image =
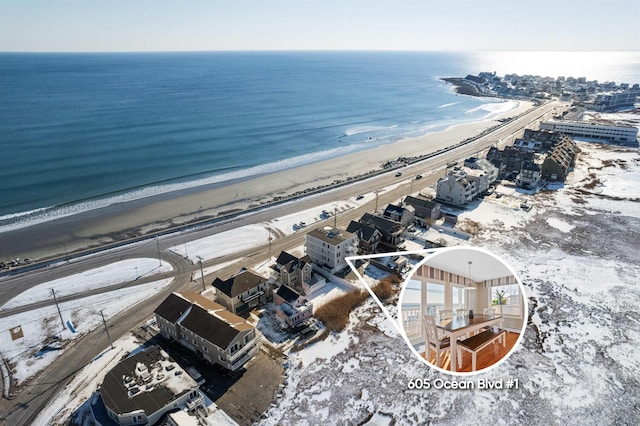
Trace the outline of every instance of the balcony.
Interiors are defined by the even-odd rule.
[[[248,303],[258,298],[264,294],[264,291],[261,290],[256,293],[253,294],[245,297],[242,297],[241,300],[244,303]]]

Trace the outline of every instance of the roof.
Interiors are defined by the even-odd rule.
[[[295,256],[285,251],[281,251],[281,252],[276,261],[276,263],[280,265],[284,265],[288,264],[292,262],[297,262],[299,259]]]
[[[286,301],[290,303],[295,303],[301,295],[291,288],[286,285],[281,285],[277,291],[276,294],[282,298]]]
[[[205,297],[198,293],[190,291],[185,291],[179,292],[177,294],[191,303],[196,304],[209,311],[220,311],[225,310],[225,307]]]
[[[316,228],[306,235],[323,241],[333,246],[337,246],[337,245],[354,237],[354,234],[346,231],[342,231],[337,229],[325,229]]]
[[[265,278],[245,269],[244,271],[223,281],[219,278],[215,279],[212,284],[215,288],[230,297],[236,297],[256,287],[260,284],[266,282]]]
[[[154,311],[154,313],[172,323],[174,323],[188,310],[192,303],[184,298],[179,296],[177,293],[171,293]]]
[[[289,272],[291,272],[295,269],[301,269],[307,264],[312,264],[311,258],[307,255],[299,258],[283,250],[278,257],[276,261],[276,265],[280,267],[285,268]]]
[[[401,216],[403,215],[405,211],[413,211],[413,207],[412,206],[404,207],[392,204],[388,204],[384,211],[384,216],[393,214]]]
[[[400,229],[400,225],[398,222],[382,217],[373,215],[369,213],[366,213],[361,217],[360,222],[368,224],[373,226],[379,229],[384,230],[388,232],[394,232]]]
[[[404,200],[404,203],[409,205],[427,208],[435,208],[439,203],[435,202],[435,201],[420,197],[407,196]]]
[[[100,387],[100,394],[106,407],[118,414],[124,414],[143,409],[146,415],[150,415],[167,406],[174,400],[198,387],[195,381],[178,366],[166,353],[156,346],[152,346],[125,359],[120,362],[106,374]],[[146,384],[141,380],[141,372],[149,377]],[[171,364],[175,367],[167,372],[166,367]],[[158,380],[158,375],[164,375],[163,381]],[[129,382],[125,384],[125,378],[132,378]],[[176,375],[176,371],[182,371],[182,374]],[[138,389],[134,394],[132,389]]]
[[[181,325],[185,328],[193,332],[199,336],[221,348],[226,349],[233,341],[240,331],[223,320],[214,315],[210,314],[207,310],[194,304],[189,314],[181,321]]]
[[[368,225],[364,223],[357,222],[352,220],[347,228],[347,231],[358,235],[360,239],[367,241],[371,241],[376,232],[380,233],[376,228]]]
[[[235,333],[252,330],[254,327],[242,318],[228,311],[221,305],[197,293],[187,291],[183,292],[170,294],[154,312],[161,316],[160,310],[170,313],[169,318],[164,316],[162,317],[174,323],[180,321],[181,325],[215,344],[214,340],[209,340],[206,335],[199,333],[200,327],[207,328],[214,327],[231,329]],[[200,326],[193,326],[187,327],[187,324],[192,324],[195,319],[201,322]],[[179,319],[184,316],[182,320]]]

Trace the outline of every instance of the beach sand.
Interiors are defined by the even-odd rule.
[[[453,145],[498,124],[500,119],[516,116],[531,109],[533,104],[526,101],[518,101],[517,107],[491,120],[456,125],[442,131],[427,134],[420,137],[403,139],[394,143],[320,162],[235,182],[211,185],[159,195],[103,208],[0,234],[0,259],[20,257],[24,258],[41,259],[89,247],[113,242],[205,218],[213,218],[226,213],[241,211],[273,201],[274,197],[287,197],[298,192],[331,184],[337,180],[346,180],[372,171],[381,170],[382,163],[402,157],[413,157],[427,154]]]

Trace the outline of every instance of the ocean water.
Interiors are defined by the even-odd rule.
[[[628,82],[639,80],[639,55],[620,53],[604,62],[595,60],[593,54],[580,56],[597,76],[587,72],[567,74],[580,60],[565,61],[565,69],[557,58],[553,67],[541,70],[534,53],[521,55],[517,67],[508,59],[517,53],[339,52],[203,52],[193,53],[31,54],[0,53],[0,220],[0,232],[58,217],[169,191],[265,173],[325,159],[441,129],[457,123],[485,119],[512,107],[514,102],[458,96],[438,78],[487,71],[527,73],[521,68],[524,58],[531,58],[532,74],[576,76]]]

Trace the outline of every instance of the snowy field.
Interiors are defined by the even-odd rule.
[[[541,192],[530,197],[516,192],[497,199],[490,199],[460,216],[479,224],[478,233],[468,241],[451,239],[450,244],[469,244],[487,248],[506,260],[523,279],[529,301],[529,322],[521,345],[498,369],[476,375],[473,379],[518,379],[519,389],[485,390],[407,389],[410,379],[450,380],[452,376],[433,371],[414,358],[372,300],[352,313],[348,329],[292,355],[288,375],[289,384],[261,424],[270,425],[311,425],[329,423],[373,425],[400,424],[564,424],[573,425],[640,424],[638,400],[640,389],[640,265],[637,260],[640,247],[640,186],[638,180],[640,162],[639,149],[579,142],[581,153],[575,172],[559,190]],[[535,207],[528,211],[519,208],[521,196]]]
[[[37,310],[11,316],[0,319],[0,329],[7,330],[20,326],[25,337],[12,342],[10,332],[0,333],[0,345],[3,355],[13,367],[13,378],[22,382],[48,366],[67,348],[73,345],[73,341],[88,332],[103,326],[101,312],[107,321],[119,313],[130,308],[169,285],[172,279],[165,279],[147,284],[110,292],[106,295],[97,295],[59,304],[64,322],[71,321],[75,329],[75,334],[68,327],[63,328],[55,305],[41,308]],[[51,350],[43,350],[45,343],[51,345]]]

